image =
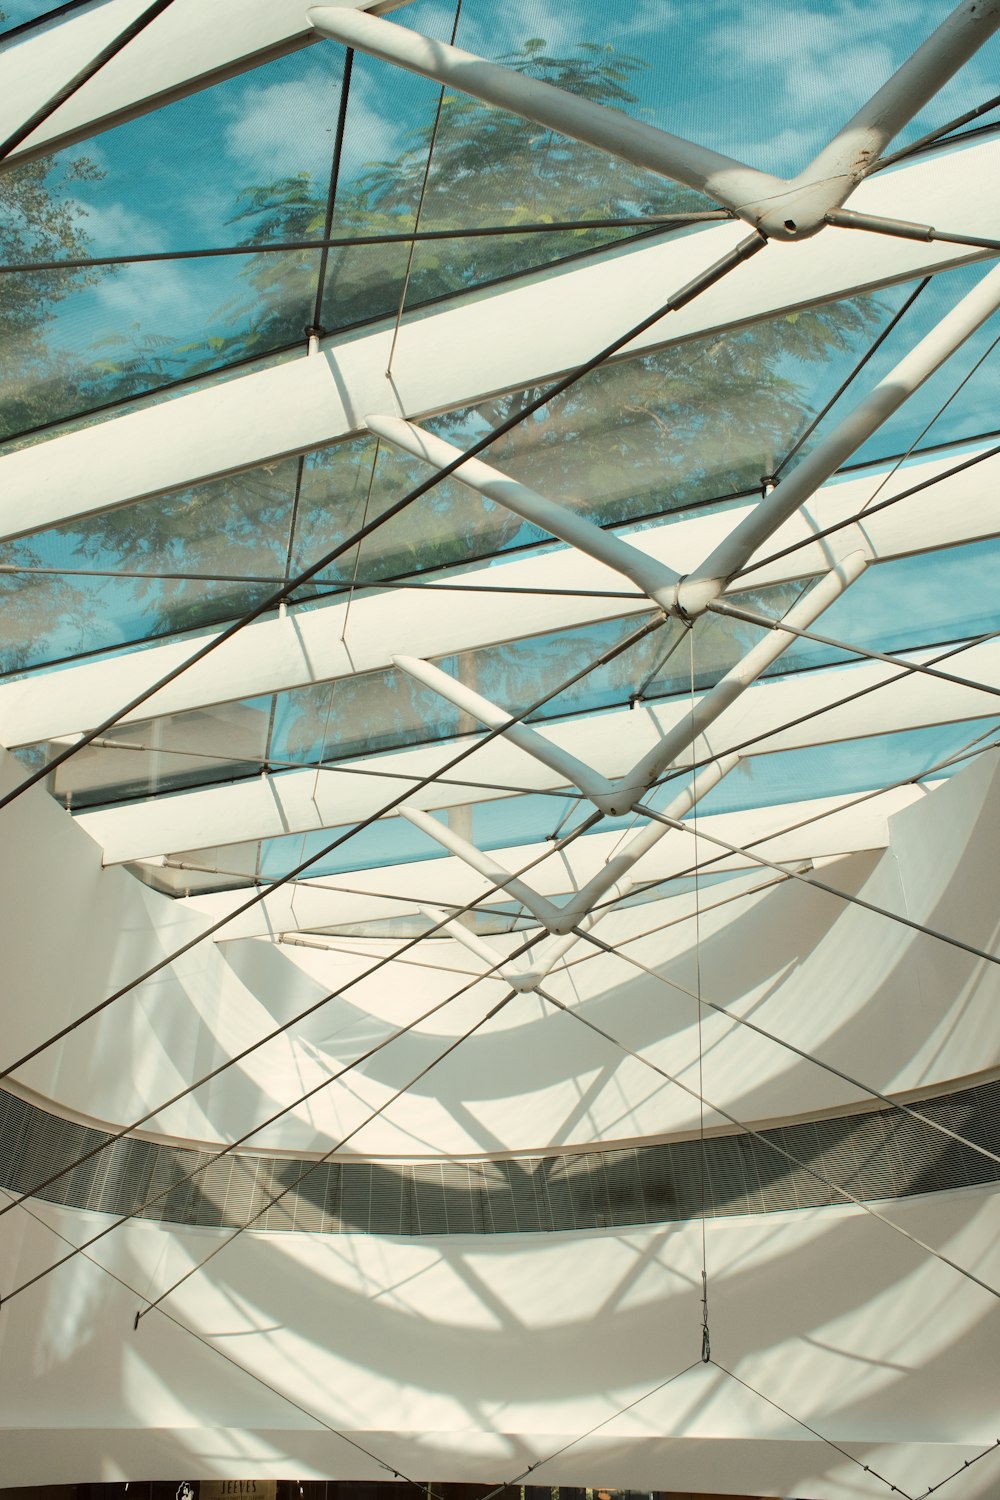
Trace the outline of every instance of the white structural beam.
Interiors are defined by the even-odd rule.
[[[420,781],[455,756],[461,743],[452,740],[343,762],[342,769],[289,771],[226,785],[176,793],[77,814],[75,819],[103,849],[106,864],[125,863],[186,851],[347,825],[370,817],[407,783]],[[927,678],[915,673],[892,681],[898,670],[881,664],[864,664],[758,683],[713,729],[710,746],[718,753],[783,724],[790,725],[741,753],[749,756],[995,714],[994,696],[940,681],[929,691]],[[548,725],[536,732],[560,754],[596,765],[608,779],[623,775],[636,751],[645,755],[691,713],[686,696]],[[566,784],[567,776],[495,738],[443,784],[433,782],[414,794],[410,805],[429,811],[512,795],[489,787],[513,786],[527,792],[552,791]],[[1000,642],[974,647],[950,663],[971,679],[1000,687]],[[833,701],[865,693],[840,707],[821,713]],[[135,752],[123,752],[123,779],[129,764],[139,760]],[[920,652],[912,660],[923,661],[934,653]]]
[[[395,592],[354,598],[348,621],[346,602],[305,608],[248,627],[125,719],[137,720],[385,668],[404,643],[411,654],[427,659],[510,639],[514,634],[508,598],[483,594],[472,611],[467,596],[442,590],[423,595],[417,612],[408,596]],[[993,535],[998,527],[994,495],[1000,460],[994,458],[949,479],[946,490],[931,487],[866,519],[863,533],[850,526],[825,540],[811,541],[815,531],[854,515],[887,476],[868,471],[827,486],[783,525],[772,541],[776,548],[801,542],[801,549],[754,574],[755,587],[821,572],[862,545],[878,560]],[[0,744],[13,746],[81,732],[190,657],[204,636],[31,676],[0,685]],[[633,544],[683,573],[696,567],[753,507],[653,526],[632,537]],[[568,550],[499,565],[472,577],[486,584],[540,589],[604,589],[608,571]],[[518,601],[517,638],[647,610],[648,600],[549,597],[542,593]],[[880,501],[948,470],[956,460],[944,454],[898,471],[879,490]]]
[[[585,361],[735,245],[745,232],[742,226],[726,224],[660,241],[606,251],[562,272],[547,272],[403,322],[395,349],[391,385],[386,376],[392,327],[323,341],[319,355],[294,358],[46,441],[0,458],[0,536],[12,536],[298,452],[362,431],[366,412],[398,409],[409,419],[476,401],[492,393],[554,377]],[[630,351],[688,339],[828,298],[850,295],[975,258],[982,252],[839,230],[796,246],[774,245],[637,340]],[[859,210],[894,218],[923,218],[931,201],[942,222],[975,234],[1000,236],[1000,206],[979,185],[1000,175],[1000,143],[991,141],[929,157],[868,179],[851,199]]]
[[[350,872],[278,890],[260,905],[233,919],[218,940],[259,937],[412,914],[428,901],[456,908],[479,899],[492,906],[507,899],[500,893],[487,894],[495,883],[453,856],[429,862],[421,861]],[[853,806],[853,794],[699,817],[702,831],[744,846],[758,839],[769,839],[763,850],[767,858],[784,864],[837,857],[886,847],[889,816],[927,797],[926,788],[905,787]],[[621,832],[594,832],[573,842],[554,860],[551,842],[509,846],[501,852],[509,871],[540,860],[527,877],[536,891],[551,901],[583,886],[603,870],[621,842]],[[678,834],[675,839],[659,841],[645,857],[636,882],[669,880],[720,852],[705,842],[697,847],[691,833]],[[214,921],[246,902],[245,890],[213,892],[182,897],[178,904]],[[758,868],[751,858],[725,855],[712,869],[739,870]],[[804,820],[813,820],[789,833],[781,832]]]
[[[57,109],[11,155],[11,161],[28,159],[62,148],[133,117],[317,41],[299,0],[175,0],[162,14]],[[148,0],[96,0],[75,12],[0,45],[0,139],[5,139],[43,107],[59,88],[130,25],[146,7]]]
[[[794,180],[783,180],[633,118],[627,114],[488,61],[466,51],[340,5],[310,8],[310,20],[322,34],[562,134],[709,195],[770,237],[780,240],[801,239],[822,229],[826,214],[842,204],[888,143],[1000,26],[1000,0],[964,0]]]

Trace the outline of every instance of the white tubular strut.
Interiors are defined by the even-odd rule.
[[[616,900],[624,898],[634,888],[629,873],[639,860],[659,841],[667,825],[651,822],[626,843],[620,853],[614,856],[566,905],[557,911],[557,920],[551,930],[558,934],[567,934],[587,916],[599,900],[610,894]],[[682,818],[738,764],[740,757],[736,754],[723,757],[705,768],[673,799],[664,815],[676,820]]]
[[[628,877],[632,868],[669,830],[664,823],[651,822],[627,842],[621,852],[615,856],[561,908],[557,906],[512,875],[489,856],[445,824],[425,813],[414,809],[400,808],[400,814],[486,878],[500,886],[524,905],[549,932],[564,938],[589,915],[596,902],[612,891],[615,901],[628,894],[634,884]],[[670,804],[664,815],[673,819],[681,818],[738,763],[739,757],[731,754],[703,769]],[[505,971],[504,978],[516,988],[532,989],[548,971],[549,964],[522,975]],[[551,958],[553,963],[571,944],[561,944]]]
[[[337,5],[309,8],[307,17],[318,33],[498,107],[704,193],[737,212],[739,204],[787,188],[787,183],[724,155],[665,132],[612,109],[485,60],[465,50],[432,39],[366,13],[350,11]]]
[[[883,422],[947,360],[1000,306],[1000,266],[986,274],[835,428],[831,433],[782,480],[679,587],[679,600],[686,613],[699,613],[723,592],[727,582],[748,563],[757,549],[816,492]]]
[[[655,603],[669,612],[674,608],[679,574],[559,503],[550,500],[477,459],[470,459],[454,471],[454,477],[497,503],[623,575]],[[461,450],[403,419],[374,415],[364,418],[369,430],[395,447],[442,469],[461,455]]]
[[[870,560],[865,552],[859,550],[850,554],[813,585],[806,594],[787,611],[784,618],[792,629],[782,631],[780,622],[707,692],[688,715],[680,721],[636,766],[621,788],[623,798],[632,806],[641,801],[645,788],[649,787],[771,665],[791,646],[796,638],[794,630],[806,629],[820,617],[865,570]]]
[[[502,729],[504,737],[524,750],[577,788],[603,812],[613,814],[616,810],[616,789],[612,783],[574,756],[522,723],[512,723],[510,714],[436,667],[420,659],[395,654],[391,659],[394,665],[491,729]]]
[[[398,812],[412,824],[444,847],[489,881],[505,890],[528,909],[541,925],[552,931],[556,930],[552,924],[559,919],[559,909],[450,827],[425,812],[410,808],[400,808]]]

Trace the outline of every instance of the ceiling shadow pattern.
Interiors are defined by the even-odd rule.
[[[674,1222],[695,1218],[768,1213],[845,1202],[830,1184],[863,1201],[897,1198],[1000,1180],[1000,1165],[897,1109],[868,1110],[745,1133],[722,1134],[696,1139],[547,1154],[405,1162],[343,1160],[327,1162],[244,1152],[221,1155],[127,1136],[103,1148],[109,1134],[64,1119],[0,1089],[0,1185],[21,1194],[89,1151],[97,1153],[38,1195],[46,1201],[97,1212],[205,1227],[236,1227],[257,1216],[256,1231],[425,1235],[545,1232]],[[918,1110],[929,1119],[994,1152],[1000,1151],[1000,1079],[923,1100]]]

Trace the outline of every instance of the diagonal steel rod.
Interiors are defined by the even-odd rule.
[[[489,1490],[480,1500],[495,1500],[509,1489],[519,1485],[539,1468],[559,1457],[603,1428],[624,1415],[700,1366],[701,1360],[696,1360],[608,1416],[602,1419],[584,1432],[545,1457],[537,1459],[515,1477]]]
[[[63,104],[101,70],[105,64],[120,52],[171,4],[173,0],[154,0],[154,1],[67,81],[38,109],[0,144],[0,174],[19,163],[10,160],[11,153]]]
[[[791,1420],[848,1460],[886,1485],[893,1494],[901,1495],[904,1500],[913,1500],[907,1493],[899,1488],[872,1466],[864,1463],[845,1448],[820,1432],[815,1428],[783,1407],[713,1358],[711,1362],[714,1367]]]
[[[311,1163],[222,1242],[170,1285],[154,1299],[145,1299],[148,1304],[136,1314],[135,1327],[148,1312],[155,1308],[229,1246],[290,1192],[306,1180],[371,1123],[380,1116],[489,1021],[493,1019],[518,993],[514,990],[510,990],[477,1021],[374,1110],[357,1126],[340,1139],[321,1156]]]
[[[1000,94],[978,106],[952,119],[945,124],[919,137],[904,147],[890,154],[882,156],[870,169],[868,175],[874,175],[901,160],[921,152],[950,134],[1000,106]]]
[[[888,1227],[921,1250],[975,1284],[995,1298],[1000,1299],[1000,1290],[910,1232],[789,1151],[763,1132],[745,1123],[675,1075],[669,1073],[642,1053],[631,1048],[576,1009],[563,1003],[540,987],[536,992],[556,1008],[577,1020],[622,1052],[650,1069],[659,1076],[726,1120],[740,1132],[749,1136],[822,1183],[829,1189]]]
[[[849,388],[902,320],[932,280],[932,276],[928,275],[922,279],[880,332],[832,395],[809,422],[804,430],[775,468],[773,475],[762,476],[762,483],[767,480],[777,481],[783,471]]]
[[[959,686],[1000,697],[1000,687],[977,681],[940,670],[929,664],[908,660],[899,656],[848,643],[810,629],[798,628],[752,610],[748,610],[721,600],[715,600],[707,607],[715,613],[737,619],[765,629],[786,630],[800,638],[869,660],[899,667]]]
[[[617,957],[654,980],[699,1002],[724,1018],[744,1028],[878,1100],[887,1107],[900,1112],[930,1129],[996,1164],[1000,1164],[1000,1154],[975,1142],[910,1105],[898,1100],[844,1070],[768,1030],[764,1027],[730,1010],[723,1004],[707,1000],[679,982],[666,977],[623,950],[630,944],[642,941],[652,934],[643,933],[614,946],[595,936],[592,931],[580,927],[576,932],[606,954]],[[784,882],[775,880],[725,899],[733,901],[760,890]],[[721,902],[701,910],[706,911],[726,903]],[[675,923],[690,919],[690,916],[675,919]],[[791,871],[786,871],[786,879],[791,877]]]
[[[0,797],[0,811],[89,744],[239,633],[252,622],[286,602],[305,583],[404,510],[461,466],[614,356],[668,314],[686,306],[767,245],[767,241],[755,232],[669,297],[666,302],[487,433],[449,463],[412,488],[381,513],[278,588],[194,652],[191,656],[155,681],[57,755],[28,775],[17,787]]]
[[[748,858],[753,862],[802,882],[837,898],[991,963],[1000,965],[1000,957],[926,925],[833,886],[815,876],[789,869],[746,847],[731,843],[718,836],[707,833],[702,824],[698,831],[698,836],[732,854]],[[691,829],[681,821],[662,814],[643,804],[635,810],[667,826],[690,834]]]
[[[844,229],[865,231],[908,240],[948,243],[982,249],[996,254],[1000,253],[1000,240],[994,237],[986,237],[939,230],[930,225],[842,209],[827,214],[827,223],[831,226]]]
[[[492,226],[470,226],[454,229],[421,230],[365,235],[324,236],[311,239],[272,241],[254,244],[59,259],[46,261],[28,261],[0,264],[0,275],[47,272],[198,259],[285,254],[293,252],[374,247],[416,243],[514,236],[525,236],[607,229],[630,228],[652,231],[680,228],[699,223],[728,221],[733,217],[726,209],[682,213],[585,219]]]

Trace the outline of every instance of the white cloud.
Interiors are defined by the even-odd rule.
[[[322,182],[329,174],[340,103],[340,69],[316,65],[296,81],[261,85],[244,90],[225,127],[223,144],[228,154],[236,159],[245,175],[265,182],[306,172]],[[356,67],[351,86],[343,167],[348,176],[353,175],[366,160],[399,154],[405,129],[398,119],[389,117],[385,109],[386,100],[374,98],[379,91],[368,73]]]

